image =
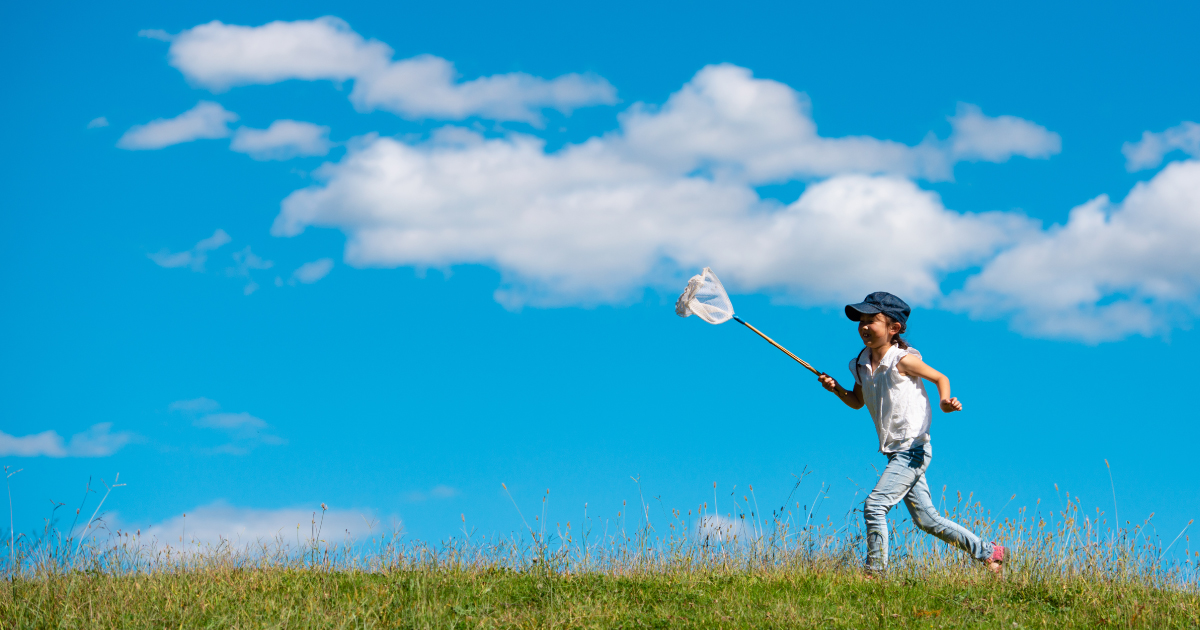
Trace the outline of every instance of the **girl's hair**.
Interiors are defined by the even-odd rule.
[[[892,344],[903,350],[909,348],[909,345],[906,340],[900,335],[906,331],[906,324],[901,323],[897,320],[885,314],[885,317],[889,324],[900,323],[900,331],[893,335],[891,339]]]

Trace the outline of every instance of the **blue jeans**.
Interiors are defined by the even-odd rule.
[[[901,452],[887,454],[888,462],[876,486],[866,499],[864,509],[868,545],[867,570],[881,570],[886,568],[888,559],[888,531],[886,513],[903,499],[916,526],[946,542],[967,551],[974,559],[982,561],[989,559],[993,551],[992,543],[983,541],[976,535],[962,526],[941,516],[934,505],[925,476],[932,454],[931,444],[927,443]]]

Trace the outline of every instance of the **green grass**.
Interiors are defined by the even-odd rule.
[[[336,544],[322,538],[322,513],[315,513],[305,536],[249,544],[145,540],[139,532],[108,531],[98,514],[60,530],[52,518],[38,536],[9,535],[0,587],[0,628],[539,628],[562,627],[593,628],[1200,628],[1200,577],[1187,530],[1160,538],[1151,519],[1112,527],[1102,510],[1087,512],[1068,494],[1058,510],[1042,512],[1040,501],[1006,519],[994,518],[969,496],[942,508],[945,515],[1008,547],[1013,556],[999,579],[957,550],[893,520],[891,565],[884,575],[869,579],[862,573],[863,531],[858,510],[822,523],[791,497],[768,516],[760,515],[750,487],[747,495],[723,500],[722,513],[704,503],[689,511],[660,509],[656,517],[644,503],[612,520],[585,517],[581,522],[547,523],[544,506],[535,531],[518,511],[526,535],[487,539],[463,529],[464,536],[437,544],[408,540],[399,532]]]
[[[973,565],[953,575],[900,574],[872,581],[850,570],[806,569],[743,572],[677,571],[622,576],[501,570],[403,570],[374,573],[312,569],[209,569],[121,576],[80,572],[34,580],[19,579],[8,584],[0,603],[0,617],[7,628],[199,627],[358,628],[499,628],[568,627],[589,628],[748,627],[771,628],[1200,628],[1200,597],[1197,593],[1088,579],[1033,581],[1021,578],[996,579]]]

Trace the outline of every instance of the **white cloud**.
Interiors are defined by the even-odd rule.
[[[196,420],[193,424],[198,427],[222,429],[232,432],[256,432],[268,426],[266,422],[246,412],[238,413],[215,413],[206,415]]]
[[[238,120],[237,115],[224,109],[220,104],[208,101],[200,101],[196,106],[174,118],[166,119],[157,119],[148,123],[132,127],[118,140],[117,147],[130,150],[151,150],[201,139],[213,139],[227,137],[231,134],[227,123]]]
[[[182,72],[194,84],[218,91],[241,85],[274,83],[292,79],[344,81],[387,64],[394,52],[385,44],[374,40],[366,41],[343,21],[332,16],[314,20],[276,21],[257,27],[229,25],[214,21],[185,30],[175,37],[169,50],[170,64]]]
[[[972,105],[959,108],[948,140],[929,139],[915,147],[868,138],[823,138],[816,134],[802,94],[733,66],[710,66],[659,108],[637,105],[621,116],[619,130],[548,154],[541,140],[518,133],[491,139],[460,127],[444,127],[422,143],[370,136],[357,140],[341,161],[323,166],[316,174],[321,183],[292,193],[284,201],[271,231],[289,237],[311,226],[338,228],[347,235],[345,262],[357,266],[446,266],[481,263],[501,270],[503,282],[495,297],[508,306],[612,303],[636,298],[647,285],[673,291],[679,278],[709,265],[737,292],[766,292],[800,303],[835,304],[884,288],[916,304],[969,311],[975,317],[1011,314],[1014,327],[1034,335],[1098,341],[1133,334],[1158,334],[1200,312],[1200,259],[1193,244],[1200,239],[1200,162],[1172,165],[1117,205],[1102,197],[1075,210],[1066,226],[1044,230],[1016,211],[966,215],[945,208],[936,194],[921,189],[907,178],[947,176],[955,159],[1006,160],[1015,155],[1045,157],[1059,149],[1060,139],[1040,126],[1011,117],[988,118]],[[819,177],[795,202],[785,206],[759,198],[753,187],[767,182]],[[983,267],[949,299],[940,285],[947,272]]]
[[[0,456],[12,456],[33,457],[37,456],[66,457],[66,451],[63,438],[55,431],[49,430],[41,433],[18,437],[0,431]]]
[[[331,128],[306,122],[286,120],[275,120],[266,130],[241,127],[235,132],[230,147],[233,151],[249,154],[255,160],[285,160],[300,156],[325,156],[333,145],[328,136]]]
[[[165,249],[153,254],[148,254],[149,258],[161,267],[170,268],[189,267],[192,271],[199,272],[204,271],[204,265],[207,259],[207,252],[217,249],[231,241],[231,237],[223,229],[216,229],[212,236],[201,240],[191,249],[176,253],[172,253]]]
[[[68,443],[54,430],[21,437],[16,437],[0,431],[0,456],[16,456],[29,457],[44,456],[57,458],[66,457],[108,457],[138,437],[130,432],[111,433],[112,423],[99,423],[90,427],[87,431],[75,434]]]
[[[316,173],[325,183],[292,193],[283,203],[272,233],[291,237],[310,225],[339,228],[347,234],[346,262],[359,266],[446,266],[465,263],[487,264],[502,270],[506,284],[496,297],[510,306],[602,303],[630,299],[646,285],[663,286],[698,267],[712,265],[738,291],[770,290],[807,303],[856,298],[883,285],[922,305],[941,295],[937,284],[946,272],[978,263],[1031,228],[1026,218],[1006,214],[964,215],[945,209],[937,196],[900,177],[835,174],[844,171],[934,173],[945,167],[945,150],[931,142],[917,148],[868,138],[827,139],[817,136],[801,95],[778,83],[753,79],[747,71],[730,66],[708,67],[658,111],[639,105],[623,116],[620,131],[548,154],[539,139],[518,134],[489,140],[462,128],[446,127],[426,142],[413,146],[391,138],[364,138],[339,163],[326,165]],[[809,187],[798,201],[784,208],[759,199],[752,184],[819,175],[836,175]],[[888,243],[889,256],[855,255],[866,243]]]
[[[165,268],[178,268],[187,267],[196,272],[203,272],[210,251],[220,248],[231,241],[231,237],[221,229],[217,229],[212,236],[198,242],[192,249],[174,253],[166,249],[147,255],[156,264]],[[230,277],[245,279],[246,283],[243,288],[243,293],[248,296],[259,288],[253,277],[253,272],[273,268],[273,261],[266,260],[254,253],[249,245],[242,249],[231,254],[234,265],[225,269],[225,274]]]
[[[607,303],[631,299],[645,286],[667,287],[700,266],[712,265],[736,291],[762,291],[806,303],[837,303],[883,287],[916,303],[966,310],[978,317],[1009,313],[1016,327],[1032,334],[1099,341],[1135,333],[1156,334],[1197,313],[1197,261],[1188,255],[1199,196],[1194,162],[1168,168],[1116,205],[1101,197],[1074,210],[1067,224],[1044,231],[1018,213],[961,214],[944,208],[939,198],[909,180],[949,180],[958,160],[1004,162],[1015,156],[1044,159],[1061,151],[1061,137],[1038,124],[1012,116],[986,117],[978,106],[961,103],[945,140],[930,134],[916,146],[870,137],[825,138],[818,134],[806,95],[728,64],[706,67],[660,107],[636,104],[620,116],[620,129],[547,154],[540,139],[518,133],[491,139],[460,127],[445,127],[421,143],[369,135],[356,141],[343,159],[318,169],[320,184],[296,191],[284,200],[271,232],[290,237],[310,226],[337,228],[347,234],[346,262],[358,266],[486,264],[501,270],[504,280],[495,297],[509,306]],[[574,74],[550,82],[525,75],[500,75],[457,84],[450,62],[429,55],[395,62],[387,45],[360,37],[335,17],[250,28],[212,22],[181,33],[172,43],[171,60],[193,83],[214,89],[291,79],[356,81],[350,97],[360,109],[384,108],[411,117],[461,118],[472,115],[537,122],[540,109],[612,101],[611,85]],[[1170,150],[1200,153],[1200,126],[1190,122],[1124,146],[1130,170],[1157,165]],[[797,180],[813,181],[798,200],[786,206],[760,199],[753,186]],[[233,148],[264,156],[272,149],[313,145],[273,139],[269,130],[245,130]],[[249,271],[272,266],[245,248],[230,274],[247,277],[246,293],[258,288]],[[984,268],[948,299],[939,286],[945,274],[979,265]],[[164,252],[160,264],[187,267],[194,258]],[[304,266],[291,277],[294,282],[322,268]],[[313,124],[304,138],[329,141]],[[865,255],[869,247],[884,248],[888,256]]]
[[[394,51],[382,42],[365,39],[337,17],[324,17],[314,20],[278,21],[255,27],[229,25],[215,21],[183,31],[173,38],[169,53],[171,65],[179,69],[191,83],[219,92],[238,85],[274,83],[291,79],[311,80],[356,81],[350,99],[362,110],[382,109],[413,118],[460,119],[475,115],[500,120],[539,122],[541,108],[552,108],[564,111],[590,105],[615,103],[615,89],[601,77],[569,74],[549,81],[523,73],[496,75],[459,83],[452,63],[429,54],[392,62]]]
[[[1061,137],[1038,124],[1019,118],[1005,115],[993,118],[984,115],[978,106],[960,103],[956,115],[950,119],[953,131],[950,142],[953,158],[960,160],[1003,162],[1015,155],[1038,159],[1044,159],[1061,152]]]
[[[350,96],[356,107],[364,111],[381,109],[412,118],[462,119],[473,115],[496,120],[524,121],[537,124],[541,121],[540,109],[551,108],[568,113],[576,108],[599,104],[616,103],[616,91],[605,79],[589,75],[567,74],[549,81],[523,73],[511,73],[484,77],[456,84],[457,72],[450,61],[431,55],[420,56],[388,64],[372,74],[360,75]]]
[[[293,280],[306,284],[311,284],[323,279],[332,269],[334,264],[331,258],[323,258],[318,260],[306,263],[300,266],[292,275]]]
[[[106,117],[101,116],[91,120],[87,125],[87,129],[101,128],[109,126],[109,122]]]
[[[957,293],[945,301],[948,307],[966,309],[979,318],[1011,315],[1017,329],[1039,336],[1070,338],[1094,342],[1116,339],[1132,334],[1155,335],[1200,314],[1200,216],[1200,161],[1171,163],[1148,182],[1138,183],[1121,203],[1112,203],[1105,194],[1072,210],[1067,223],[1037,234],[995,257]]]
[[[1127,159],[1126,168],[1131,172],[1156,167],[1161,164],[1165,155],[1173,151],[1178,150],[1192,157],[1200,157],[1200,125],[1194,122],[1186,121],[1179,125],[1158,133],[1147,131],[1143,132],[1142,139],[1135,143],[1128,142],[1123,145],[1122,152]]]
[[[748,543],[752,541],[754,534],[752,528],[747,525],[745,519],[735,518],[719,515],[707,515],[700,518],[692,533],[696,540],[707,541],[714,543],[720,542],[733,543]]]
[[[847,173],[889,173],[931,179],[948,179],[950,164],[935,138],[915,147],[869,137],[826,138],[818,136],[808,97],[779,82],[753,78],[749,70],[724,63],[703,68],[660,108],[637,104],[621,115],[621,134],[594,141],[606,149],[620,153],[625,160],[644,163],[679,175],[702,169],[718,178],[764,183]]]
[[[277,541],[285,545],[303,546],[312,539],[318,526],[320,539],[334,544],[350,539],[359,539],[382,532],[379,524],[371,511],[329,509],[323,515],[320,506],[308,508],[262,509],[234,507],[222,501],[217,501],[151,526],[142,531],[143,539],[156,540],[161,544],[175,548],[198,545],[213,546],[226,542],[238,549],[259,544],[272,545]]]

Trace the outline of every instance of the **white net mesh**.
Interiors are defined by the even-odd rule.
[[[679,316],[684,317],[694,314],[710,324],[722,324],[733,317],[734,311],[730,300],[722,284],[710,268],[705,267],[701,273],[692,277],[689,281],[687,287],[676,303],[676,312]]]

